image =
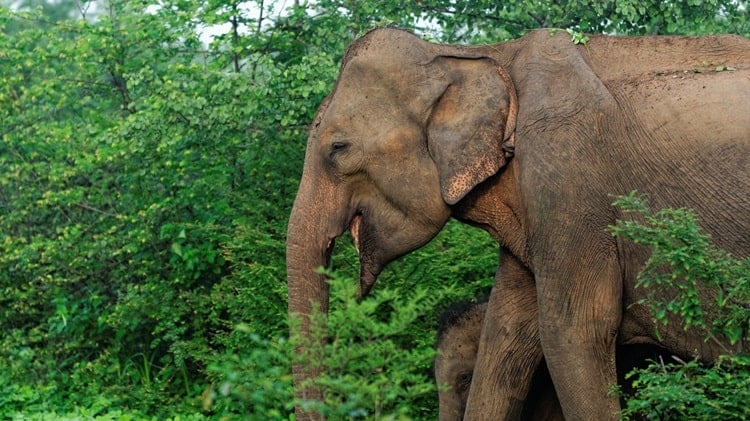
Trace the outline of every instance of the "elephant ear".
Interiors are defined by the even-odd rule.
[[[438,168],[442,195],[445,202],[451,205],[455,204],[477,185],[497,172],[513,154],[515,122],[517,111],[517,103],[515,89],[509,76],[494,60],[484,57],[439,56],[433,62],[441,71],[448,82],[447,87],[433,106],[427,127],[428,145],[430,153]]]

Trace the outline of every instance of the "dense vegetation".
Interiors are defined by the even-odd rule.
[[[224,0],[137,0],[81,1],[6,0],[0,8],[0,384],[0,419],[195,419],[212,418],[289,419],[292,406],[290,363],[294,355],[288,337],[284,259],[286,222],[300,175],[307,125],[336,77],[338,63],[347,43],[374,25],[397,24],[438,41],[480,42],[512,39],[533,28],[548,27],[623,34],[728,32],[750,35],[747,1],[727,0],[649,1],[622,0],[553,2],[468,0],[283,2]],[[333,297],[325,364],[334,368],[322,381],[329,392],[321,409],[335,418],[436,418],[436,390],[430,376],[434,328],[440,308],[457,299],[475,297],[489,288],[497,258],[492,241],[483,233],[454,223],[427,247],[392,265],[380,280],[373,297],[358,304],[351,298],[357,261],[349,241],[339,241],[332,270]],[[730,386],[747,385],[749,361],[734,359],[707,373],[728,381]],[[687,396],[662,377],[651,376],[643,384],[669,386],[659,396]],[[661,413],[646,394],[634,410]],[[727,279],[748,283],[746,262]],[[746,329],[747,315],[734,306],[733,320]],[[748,401],[746,396],[733,396],[725,407]],[[699,367],[676,375],[698,379]]]

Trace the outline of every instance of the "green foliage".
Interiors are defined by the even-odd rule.
[[[750,339],[750,259],[737,259],[713,246],[708,235],[700,231],[696,214],[690,209],[667,209],[651,212],[644,197],[635,191],[618,199],[613,203],[634,219],[619,220],[616,226],[610,228],[613,234],[646,246],[650,249],[651,255],[638,275],[637,288],[649,288],[649,296],[640,302],[647,304],[656,320],[666,324],[668,314],[675,314],[682,322],[684,328],[697,327],[705,329],[708,336],[721,335],[733,343]],[[714,366],[707,367],[695,361],[677,364],[652,363],[648,368],[628,373],[628,378],[633,378],[634,395],[628,398],[623,414],[626,419],[645,416],[649,419],[719,419],[723,420],[746,419],[750,416],[750,410],[746,404],[750,395],[750,356],[741,354],[721,357]],[[701,301],[700,291],[707,289],[718,291],[713,302]],[[715,307],[718,312],[711,321],[706,320],[707,306]],[[665,301],[663,292],[675,292]]]
[[[708,335],[723,334],[732,344],[750,335],[750,309],[747,305],[750,300],[750,259],[737,259],[713,246],[708,235],[700,231],[696,214],[690,209],[663,209],[653,213],[647,207],[645,198],[634,191],[613,203],[627,213],[634,213],[643,218],[643,222],[636,220],[621,220],[610,230],[614,235],[626,238],[649,247],[652,253],[637,277],[637,287],[649,288],[649,295],[640,302],[648,305],[657,320],[666,324],[668,314],[676,314],[682,321],[686,329],[694,326],[706,329]],[[716,291],[714,303],[701,302],[700,291],[706,289]],[[712,321],[705,321],[704,310],[709,304],[720,312]],[[677,292],[668,300],[658,299],[664,291]]]
[[[635,391],[634,396],[628,397],[627,404],[622,413],[623,419],[648,419],[733,420],[748,419],[750,415],[750,407],[746,404],[750,398],[750,358],[746,355],[728,357],[724,355],[713,367],[706,367],[694,361],[678,364],[653,363],[647,368],[629,373],[628,378],[635,378],[633,384]]]
[[[286,215],[296,186],[302,152],[298,140],[328,86],[321,73],[301,78],[296,68],[324,63],[325,55],[302,59],[301,64],[289,65],[260,57],[254,83],[245,75],[225,71],[219,60],[197,60],[208,55],[195,40],[188,14],[144,13],[147,3],[110,1],[108,10],[94,21],[83,19],[56,23],[37,13],[11,13],[3,8],[0,22],[12,37],[1,37],[3,60],[0,112],[3,120],[0,184],[0,283],[4,337],[0,343],[0,364],[8,384],[23,379],[38,392],[27,394],[25,384],[5,388],[11,395],[2,413],[46,411],[48,401],[58,413],[100,406],[97,402],[159,417],[200,410],[199,396],[207,381],[204,371],[222,348],[239,346],[230,327],[242,320],[265,336],[287,330],[283,254]],[[307,98],[308,105],[272,107],[263,106],[270,90],[288,98]],[[324,64],[333,80],[334,62]],[[222,55],[221,45],[210,54]]]
[[[235,329],[238,336],[242,338],[244,345],[228,352],[208,366],[208,373],[213,382],[202,394],[203,408],[226,419],[273,420],[288,420],[294,411],[294,397],[293,393],[291,365],[295,352],[289,341],[280,338],[272,340],[264,339],[255,334],[248,325],[238,325]]]
[[[721,0],[690,0],[686,1],[638,0],[566,0],[551,2],[543,2],[528,0],[514,0],[499,2],[492,0],[425,0],[418,3],[422,18],[419,22],[431,22],[439,28],[436,38],[452,42],[490,42],[516,38],[532,29],[543,28],[568,28],[581,33],[606,33],[639,35],[654,34],[699,34],[727,32],[750,35],[749,9],[747,1]]]
[[[584,45],[588,43],[590,39],[588,36],[580,32],[572,30],[570,28],[566,30],[571,36],[571,41],[575,44],[579,44]]]
[[[220,341],[225,347],[224,354],[212,359],[207,369],[210,383],[201,394],[202,405],[215,415],[232,419],[289,419],[294,403],[291,385],[291,363],[295,361],[307,364],[311,361],[321,361],[327,368],[323,377],[318,380],[326,393],[326,402],[307,403],[329,415],[329,419],[367,418],[382,419],[396,418],[433,419],[437,416],[436,393],[431,371],[437,315],[452,302],[469,299],[489,292],[497,263],[496,244],[488,235],[452,221],[428,246],[396,262],[383,274],[371,296],[361,302],[354,299],[357,287],[358,267],[355,250],[350,241],[344,239],[336,247],[331,275],[331,309],[326,326],[319,324],[319,336],[330,338],[325,348],[299,353],[278,331],[272,332],[264,324],[274,325],[284,320],[254,319],[236,326]],[[232,299],[240,303],[242,298],[263,293],[259,274],[251,267],[243,270],[246,286],[240,295]],[[266,308],[256,308],[251,311],[260,318]],[[214,306],[222,306],[218,302],[229,297],[223,294]],[[270,313],[286,312],[285,306]]]
[[[370,297],[359,302],[355,298],[359,287],[354,279],[329,273],[332,293],[331,310],[327,317],[320,315],[315,319],[313,330],[318,332],[317,336],[328,338],[322,347],[316,342],[311,346],[303,342],[298,363],[318,362],[323,372],[314,382],[324,390],[325,402],[308,402],[309,407],[314,408],[332,419],[430,419],[436,416],[433,400],[437,392],[430,369],[434,355],[435,316],[441,303],[452,294],[450,289],[438,289],[422,284],[380,289]],[[410,332],[429,322],[431,335],[416,337]]]

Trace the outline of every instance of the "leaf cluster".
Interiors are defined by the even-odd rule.
[[[750,396],[750,359],[747,355],[731,356],[722,356],[714,366],[707,367],[695,361],[667,364],[663,362],[654,362],[646,368],[629,373],[627,377],[633,379],[634,395],[628,397],[626,406],[622,411],[622,419],[680,419],[703,420],[737,420],[750,418],[750,408],[745,404]]]
[[[637,214],[642,220],[620,220],[611,230],[612,234],[649,247],[651,254],[638,276],[636,287],[647,288],[650,293],[639,303],[648,305],[657,320],[666,325],[668,313],[678,316],[685,328],[697,327],[707,330],[707,335],[722,334],[733,344],[750,336],[750,258],[738,259],[712,245],[709,235],[701,231],[695,211],[687,209],[663,209],[653,213],[648,209],[645,198],[636,192],[619,198],[613,203],[627,214]],[[706,310],[709,306],[719,313],[706,320]],[[666,290],[676,292],[672,297],[666,300],[660,298]],[[705,290],[714,292],[710,299],[706,298]]]
[[[317,363],[322,374],[312,381],[324,391],[324,402],[302,402],[303,406],[316,410],[333,419],[427,419],[436,416],[432,400],[438,391],[431,377],[431,366],[435,355],[433,335],[416,337],[412,333],[428,320],[432,322],[442,302],[455,293],[449,288],[435,288],[429,285],[418,284],[408,288],[390,287],[378,290],[376,294],[361,301],[356,301],[357,283],[350,278],[328,272],[332,293],[331,310],[327,316],[320,314],[313,318],[313,332],[317,332],[311,344],[298,337],[300,355],[294,359],[299,363]],[[434,325],[429,331],[434,332]]]
[[[620,220],[610,229],[614,235],[648,247],[651,254],[639,273],[636,287],[648,289],[649,293],[639,304],[646,304],[657,321],[667,324],[669,314],[675,315],[685,329],[693,327],[704,329],[708,339],[725,338],[732,344],[750,339],[750,258],[738,259],[715,247],[707,234],[701,231],[695,211],[687,209],[664,209],[654,212],[649,209],[645,197],[637,192],[633,192],[613,202],[630,218]],[[633,379],[634,395],[628,397],[623,413],[625,419],[644,417],[651,419],[747,419],[750,413],[744,403],[750,396],[750,360],[746,354],[723,356],[711,367],[695,361],[666,364],[662,361],[653,363],[646,368],[629,373],[627,377]],[[702,292],[713,291],[713,295]]]

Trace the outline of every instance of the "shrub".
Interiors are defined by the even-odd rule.
[[[618,199],[613,203],[627,213],[636,214],[636,219],[618,222],[611,230],[613,234],[649,247],[651,254],[637,278],[637,287],[651,288],[650,295],[641,302],[647,303],[656,321],[666,324],[668,314],[679,315],[685,329],[693,327],[703,328],[709,341],[716,335],[723,335],[732,343],[750,339],[750,258],[738,259],[715,247],[707,234],[701,231],[694,211],[687,209],[663,209],[656,212],[650,211],[643,196],[633,192]],[[642,415],[650,419],[749,419],[750,409],[746,403],[750,398],[750,356],[746,355],[723,356],[711,367],[706,367],[695,361],[668,364],[656,361],[646,368],[629,373],[628,378],[634,378],[635,394],[628,399],[622,416],[627,419]],[[710,324],[705,320],[703,308],[707,303],[701,302],[696,290],[706,286],[718,291],[714,305],[720,312]],[[661,291],[678,291],[668,300],[657,299]]]
[[[203,405],[212,413],[232,419],[289,419],[294,405],[291,377],[292,361],[307,365],[316,361],[324,373],[314,381],[326,393],[324,402],[299,402],[304,406],[318,410],[331,419],[435,419],[437,415],[437,392],[431,369],[434,356],[434,340],[438,314],[448,303],[478,295],[490,287],[496,261],[495,246],[486,234],[456,223],[452,224],[425,248],[392,264],[382,275],[370,296],[360,301],[356,300],[358,267],[354,248],[345,239],[337,246],[332,270],[326,272],[330,279],[330,310],[328,315],[314,315],[316,338],[328,338],[324,346],[303,345],[296,336],[289,341],[278,335],[272,341],[259,335],[255,324],[239,324],[229,336],[233,345],[224,354],[216,356],[207,368],[213,385],[203,392]]]

